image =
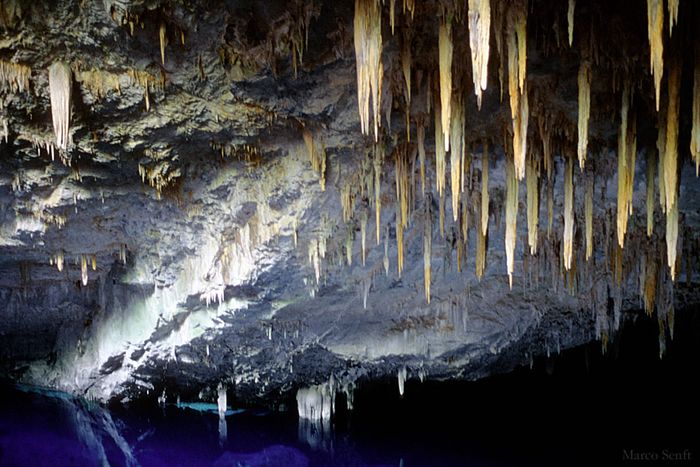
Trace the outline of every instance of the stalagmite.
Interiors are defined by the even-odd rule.
[[[527,158],[526,177],[527,199],[528,240],[531,255],[537,254],[538,234],[539,212],[539,191],[538,187],[539,175],[539,165],[532,154]]]
[[[486,235],[488,230],[489,208],[488,178],[489,176],[489,162],[488,143],[484,140],[482,156],[481,201],[480,223],[482,235]]]
[[[429,305],[431,298],[431,293],[430,289],[431,283],[431,266],[432,244],[432,198],[429,193],[425,200],[424,226],[423,239],[424,280],[424,289],[426,301]]]
[[[663,19],[664,9],[663,0],[647,0],[647,18],[648,38],[650,49],[650,66],[654,81],[656,109],[659,112],[661,83],[663,74]]]
[[[65,62],[55,62],[49,68],[49,84],[52,116],[54,132],[56,137],[56,146],[60,149],[66,150],[70,142],[69,127],[71,115],[71,99],[72,75],[70,67]]]
[[[696,45],[695,61],[694,68],[694,82],[692,108],[692,124],[690,148],[691,155],[696,165],[696,176],[700,175],[700,41]]]
[[[362,133],[369,134],[370,124],[370,99],[372,103],[372,112],[374,127],[374,140],[378,141],[380,121],[380,104],[383,72],[383,68],[381,60],[382,48],[381,21],[381,10],[378,0],[356,0],[355,5],[354,30],[354,41],[356,57],[358,103]]]
[[[440,197],[443,197],[445,188],[446,156],[446,150],[440,142],[443,138],[444,132],[443,132],[440,108],[438,105],[435,111],[435,137],[436,145],[435,149],[436,165],[435,172],[436,170],[436,185],[437,191]]]
[[[161,23],[159,29],[160,49],[161,59],[163,66],[165,63],[165,57],[166,35],[166,27],[164,23]]]
[[[452,17],[451,13],[447,13],[446,17],[440,21],[439,32],[439,41],[438,45],[439,53],[440,100],[440,112],[441,126],[443,134],[444,151],[447,152],[450,148],[450,131],[451,127],[450,120],[451,116],[452,82],[452,58],[453,54],[452,31]],[[436,139],[436,146],[440,146],[440,140]]]
[[[677,173],[679,117],[681,74],[681,62],[677,59],[669,62],[668,93],[668,110],[666,116],[666,136],[664,160],[663,166],[664,170],[663,176],[664,178],[665,202],[666,211],[671,210],[676,203],[677,197]]]
[[[568,24],[568,40],[569,46],[572,46],[573,41],[574,23],[575,0],[568,0],[567,20]]]
[[[573,181],[573,162],[571,157],[567,157],[566,162],[564,184],[564,193],[565,197],[564,206],[564,236],[563,240],[564,256],[564,266],[567,271],[571,269],[572,265],[573,251],[574,227],[574,223],[573,206],[574,202]]]
[[[679,4],[680,0],[668,0],[669,27],[669,36],[673,35],[672,34],[674,25],[678,23],[678,14]]]
[[[587,262],[592,257],[593,251],[593,180],[591,176],[586,184],[586,188],[584,202],[585,231],[586,247],[586,253],[585,257]]]
[[[523,180],[525,173],[525,162],[527,151],[527,135],[529,112],[526,79],[526,17],[527,13],[526,6],[519,2],[510,9],[509,24],[506,36],[508,59],[508,82],[513,132],[513,144],[514,166],[517,180]]]
[[[666,236],[667,258],[668,265],[670,269],[671,279],[675,282],[676,272],[676,259],[677,251],[678,229],[678,203],[674,203],[667,211],[666,216]]]
[[[577,146],[579,166],[582,171],[584,167],[587,155],[589,118],[590,112],[590,95],[591,71],[590,62],[583,60],[580,65],[578,75],[578,148]]]
[[[506,159],[506,206],[505,204],[506,218],[505,245],[507,264],[507,271],[509,279],[509,285],[512,290],[512,276],[514,269],[514,253],[517,235],[517,221],[518,199],[518,181],[516,176],[513,158],[507,154]]]
[[[646,224],[647,236],[651,237],[653,232],[654,218],[654,183],[656,164],[653,151],[647,151],[646,176]]]
[[[472,76],[477,103],[477,107],[481,109],[482,91],[487,90],[488,78],[488,70],[489,50],[490,28],[491,15],[490,6],[490,0],[468,0],[468,17],[469,39],[472,63]]]
[[[452,109],[451,123],[452,127],[450,132],[451,138],[450,160],[451,182],[452,204],[453,219],[456,224],[459,213],[459,197],[462,184],[462,160],[464,148],[464,107],[462,99],[458,98],[453,102]]]

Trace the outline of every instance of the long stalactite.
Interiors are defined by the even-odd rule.
[[[692,124],[690,148],[690,153],[696,165],[696,176],[700,175],[700,41],[697,41],[695,48],[695,55],[693,87],[692,114]]]
[[[663,73],[663,41],[664,7],[663,0],[647,0],[647,22],[648,38],[650,49],[650,66],[654,81],[656,110],[659,112],[661,84]]]
[[[452,112],[451,108],[452,94],[452,65],[453,53],[452,30],[452,13],[447,12],[444,17],[440,22],[438,33],[439,73],[440,105],[440,111],[441,127],[443,132],[443,136],[442,140],[436,139],[436,147],[442,141],[445,153],[450,150],[450,133],[451,125],[450,121]]]
[[[375,142],[378,141],[380,121],[381,96],[383,73],[383,67],[381,58],[382,50],[381,17],[381,8],[378,0],[356,0],[355,5],[354,28],[354,40],[356,59],[358,102],[362,134],[368,135],[370,131],[370,100],[372,113]]]
[[[514,163],[512,156],[506,155],[506,193],[505,210],[506,216],[505,245],[507,265],[507,270],[510,288],[512,288],[514,265],[514,258],[517,235],[518,188],[518,181],[516,175]]]
[[[574,200],[573,177],[573,164],[572,157],[567,157],[564,176],[564,232],[563,239],[564,261],[564,267],[568,272],[572,267],[574,232],[574,214],[573,210]]]
[[[456,98],[452,104],[451,129],[450,134],[451,138],[450,163],[452,206],[453,219],[456,224],[459,214],[459,201],[461,188],[463,183],[462,178],[462,161],[464,154],[464,106],[462,98]]]
[[[533,154],[530,154],[527,159],[526,174],[527,211],[528,229],[528,243],[531,255],[537,254],[538,236],[539,212],[539,165]]]
[[[52,64],[49,68],[49,84],[52,118],[54,131],[56,138],[56,147],[63,150],[67,149],[70,142],[70,137],[69,130],[71,115],[72,75],[70,67],[64,62],[59,61]]]
[[[587,155],[588,141],[588,132],[590,112],[590,100],[591,68],[589,60],[582,60],[580,64],[578,75],[578,142],[577,149],[579,166],[582,171],[584,167]]]
[[[630,118],[630,108],[631,92],[629,83],[625,83],[623,90],[621,110],[621,120],[618,138],[618,169],[617,212],[617,236],[618,244],[621,248],[624,247],[624,242],[627,229],[628,221],[632,208],[632,202],[634,186],[634,178],[636,151],[636,121],[634,117]]]
[[[509,10],[508,25],[506,36],[508,71],[508,87],[509,91],[513,136],[513,147],[515,174],[518,180],[522,180],[525,175],[525,162],[527,151],[527,135],[529,112],[526,79],[526,62],[527,58],[526,45],[526,28],[527,12],[526,5],[522,2],[516,2]]]
[[[468,16],[469,42],[471,54],[472,66],[472,76],[477,103],[477,107],[481,110],[482,92],[487,89],[488,79],[488,69],[490,30],[491,15],[490,0],[468,0]]]
[[[593,254],[593,187],[594,189],[593,177],[592,176],[587,179],[584,200],[585,235],[586,245],[585,259],[588,261],[592,258]]]
[[[667,212],[675,205],[677,200],[678,143],[680,96],[681,74],[681,63],[677,58],[669,62],[668,91],[668,109],[666,115],[666,136],[664,161],[663,168],[664,185],[665,195],[665,205]]]

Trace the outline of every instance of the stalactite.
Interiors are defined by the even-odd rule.
[[[450,120],[451,116],[452,82],[452,58],[453,54],[452,31],[452,16],[449,12],[440,22],[439,29],[439,60],[440,94],[440,112],[441,126],[443,134],[444,151],[447,152],[450,148],[450,131],[451,127]],[[436,139],[436,146],[439,146],[441,140]]]
[[[486,264],[487,237],[487,233],[483,232],[481,229],[477,229],[477,241],[475,262],[476,268],[476,276],[478,280],[482,279]]]
[[[341,204],[343,216],[343,222],[347,223],[350,221],[353,215],[354,207],[355,196],[353,190],[355,186],[354,180],[348,180],[341,186]]]
[[[511,113],[513,130],[513,147],[515,172],[517,180],[523,180],[525,173],[525,160],[527,152],[527,133],[529,113],[526,80],[526,27],[527,9],[523,3],[519,2],[508,11],[513,15],[509,17],[509,25],[506,35],[508,58],[508,77]]]
[[[313,135],[309,129],[305,127],[302,134],[307,150],[312,168],[314,172],[318,173],[321,191],[325,191],[325,186],[326,182],[325,178],[326,166],[326,157],[325,148],[321,147],[320,150],[315,143]]]
[[[677,252],[678,230],[678,203],[674,203],[670,208],[667,208],[666,219],[666,236],[667,260],[670,271],[672,281],[675,281],[676,273],[676,260]]]
[[[628,221],[632,208],[632,204],[634,185],[634,177],[636,153],[636,121],[634,117],[629,120],[629,107],[631,98],[630,93],[631,93],[629,83],[625,83],[622,96],[621,121],[618,139],[618,179],[617,202],[617,237],[619,246],[624,248],[624,241],[627,229]]]
[[[563,238],[564,252],[564,266],[567,271],[571,269],[572,265],[574,232],[574,216],[573,209],[574,201],[573,178],[573,162],[572,157],[567,157],[566,162],[564,184],[564,193],[565,197],[564,206],[564,234]]]
[[[655,156],[653,151],[647,151],[646,172],[646,224],[647,236],[651,237],[653,232],[654,218],[654,182],[656,165]]]
[[[86,255],[81,255],[80,257],[81,269],[81,276],[82,286],[86,286],[88,282],[88,274],[87,259]]]
[[[648,316],[652,315],[654,310],[657,285],[657,270],[658,268],[656,260],[652,255],[647,255],[645,264],[645,268],[643,280],[644,286],[643,292],[644,290],[643,298],[645,311]]]
[[[439,230],[440,234],[443,239],[445,238],[445,194],[443,193],[439,198]]]
[[[700,175],[700,42],[697,42],[695,48],[694,80],[692,108],[692,124],[690,148],[691,155],[696,165],[696,176]]]
[[[450,161],[451,181],[452,203],[453,220],[457,223],[459,212],[459,199],[462,182],[462,160],[464,148],[464,105],[461,98],[458,98],[453,101],[452,110],[451,123],[452,127],[450,132],[451,138]]]
[[[668,0],[668,4],[669,26],[669,36],[673,36],[672,35],[674,25],[678,23],[678,14],[679,4],[680,0]]]
[[[53,125],[54,131],[56,138],[56,145],[59,149],[66,150],[70,142],[69,128],[71,116],[71,101],[72,75],[70,67],[65,62],[55,62],[49,68],[49,82],[51,106]]]
[[[385,272],[385,275],[388,276],[389,270],[389,258],[388,254],[389,248],[389,236],[388,225],[385,230],[384,245],[384,253],[383,264]]]
[[[166,36],[166,27],[164,23],[161,23],[159,28],[160,50],[162,64],[165,65],[165,58]]]
[[[680,62],[677,58],[669,62],[668,93],[668,108],[666,116],[666,136],[664,160],[664,183],[666,211],[668,212],[676,204],[677,196],[677,173],[679,116],[680,98],[681,72],[682,67]]]
[[[658,115],[658,131],[656,144],[658,161],[657,170],[657,175],[659,190],[659,201],[662,212],[666,214],[666,202],[664,169],[665,163],[664,163],[666,140],[666,107],[662,107]]]
[[[590,95],[591,71],[590,62],[584,59],[580,64],[578,76],[578,158],[580,169],[583,170],[587,155],[589,118],[590,112]]]
[[[369,134],[370,130],[370,98],[372,102],[372,113],[374,125],[374,140],[378,141],[380,121],[381,94],[383,73],[383,67],[381,59],[382,49],[381,20],[381,10],[378,0],[356,0],[355,5],[354,28],[354,41],[356,57],[358,103],[362,133]]]
[[[656,109],[659,112],[661,83],[663,74],[663,19],[664,9],[663,0],[647,0],[647,18],[648,38],[650,49],[650,66],[654,81]]]
[[[127,260],[127,249],[125,244],[120,244],[119,256],[119,260],[123,263],[121,264],[126,264]]]
[[[361,214],[360,219],[361,244],[361,253],[362,265],[365,266],[366,258],[366,234],[368,219],[368,215],[366,209],[364,209]]]
[[[20,93],[29,90],[29,80],[31,73],[31,69],[27,66],[6,61],[0,59],[0,90],[7,90],[12,93]]]
[[[554,179],[550,178],[547,182],[547,211],[548,215],[547,222],[547,235],[549,239],[551,236],[553,225],[554,198]]]
[[[399,208],[397,215],[397,222],[401,223],[402,227],[407,227],[409,223],[409,201],[410,197],[409,170],[406,151],[405,147],[400,147],[395,150],[396,157],[395,162],[396,195]]]
[[[472,63],[472,76],[477,103],[477,107],[481,109],[482,91],[487,90],[488,78],[488,70],[489,50],[490,28],[491,15],[490,6],[490,0],[468,0],[468,17],[469,39]],[[501,34],[499,30],[497,34]]]
[[[441,116],[440,106],[438,105],[435,111],[435,137],[436,145],[435,149],[436,165],[435,171],[436,173],[436,185],[437,191],[440,197],[443,197],[445,188],[446,168],[446,152],[444,146],[440,143],[443,139],[444,135]]]
[[[383,145],[375,144],[373,149],[374,155],[373,161],[374,179],[374,195],[375,213],[376,239],[377,245],[379,245],[381,236],[380,232],[381,226],[381,177],[384,152]]]
[[[538,187],[539,175],[539,165],[535,158],[531,153],[527,159],[526,173],[527,203],[528,237],[528,243],[531,255],[536,255],[537,251],[538,237],[539,209],[539,191]]]
[[[405,95],[406,97],[407,108],[410,109],[411,105],[411,73],[412,63],[411,40],[411,34],[406,33],[403,40],[401,51],[401,60],[402,70],[406,91]],[[411,31],[409,28],[407,31]]]
[[[395,4],[396,0],[389,0],[389,8],[390,26],[392,35],[394,34],[395,30]]]
[[[586,253],[585,258],[587,262],[593,256],[593,188],[594,186],[592,176],[587,179],[584,203],[585,231],[586,245]]]
[[[417,118],[417,141],[419,158],[420,168],[421,190],[421,194],[425,197],[426,189],[426,169],[425,165],[426,163],[425,140],[425,123],[423,118]]]
[[[568,0],[567,18],[568,28],[568,40],[569,46],[572,46],[573,41],[574,23],[575,0]]]
[[[482,152],[481,191],[480,229],[483,236],[487,235],[489,215],[489,196],[488,189],[489,167],[489,161],[488,142],[484,141]]]
[[[518,189],[518,185],[513,158],[509,154],[506,157],[506,207],[505,205],[506,217],[505,246],[507,263],[507,271],[509,279],[509,285],[512,290],[512,277],[514,269],[514,252],[516,244],[517,232]]]
[[[432,217],[432,198],[430,194],[428,194],[424,202],[424,221],[423,244],[424,276],[424,288],[426,301],[429,304],[431,300],[431,267],[432,245],[432,226],[433,222]]]

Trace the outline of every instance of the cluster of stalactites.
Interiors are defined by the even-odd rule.
[[[490,0],[469,0],[468,5],[468,17],[469,39],[472,63],[472,76],[477,103],[477,107],[481,109],[482,91],[487,90],[488,78],[489,44],[491,15]]]
[[[31,74],[31,70],[28,66],[0,60],[0,90],[8,90],[13,93],[28,91],[29,87],[29,79]]]
[[[303,137],[304,141],[312,168],[313,171],[319,175],[319,182],[321,191],[325,191],[326,179],[325,180],[326,168],[326,152],[324,147],[318,148],[316,146],[313,135],[308,128],[303,128]]]
[[[527,137],[529,113],[526,77],[526,32],[527,10],[525,2],[517,2],[508,9],[508,27],[506,33],[507,59],[508,65],[508,84],[512,122],[514,166],[517,180],[522,180],[525,175],[525,163],[527,151]]]
[[[49,68],[49,85],[52,116],[54,132],[56,137],[56,145],[59,149],[66,150],[70,142],[69,128],[71,115],[71,103],[72,73],[70,68],[66,63],[58,61],[52,64]]]
[[[362,134],[370,134],[370,100],[372,107],[372,115],[374,127],[374,139],[378,140],[380,121],[380,105],[383,71],[383,67],[381,58],[382,50],[381,17],[381,10],[378,0],[356,0],[355,5],[354,30],[354,40],[356,59],[358,102]]]

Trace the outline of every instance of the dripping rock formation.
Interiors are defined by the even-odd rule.
[[[658,320],[660,359],[674,334],[674,314],[700,305],[700,184],[695,171],[700,159],[700,4],[682,0],[669,12],[663,2],[523,0],[384,2],[378,0],[206,1],[156,0],[0,0],[0,377],[47,386],[103,401],[128,401],[146,398],[221,399],[219,387],[240,403],[288,404],[298,396],[300,410],[310,420],[331,412],[332,396],[372,378],[398,378],[401,391],[410,379],[477,379],[528,364],[535,357],[597,340],[604,352],[628,320]]]

